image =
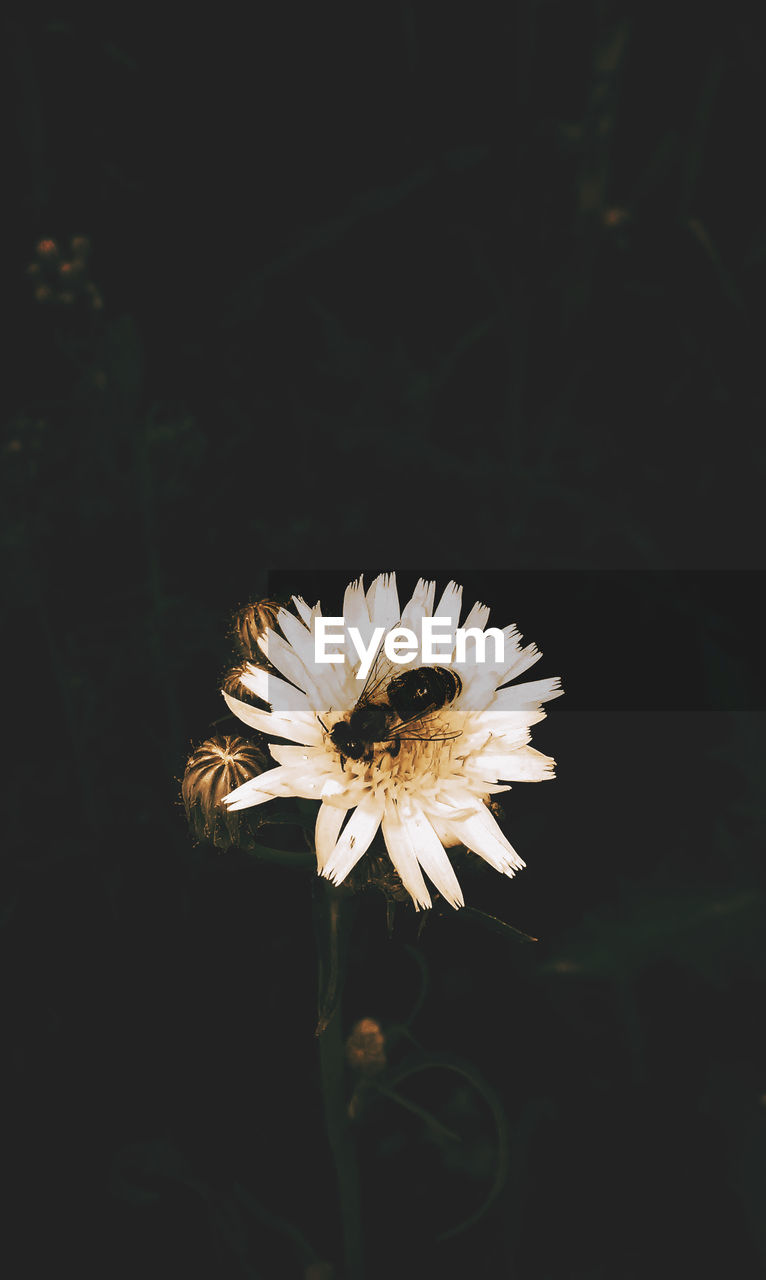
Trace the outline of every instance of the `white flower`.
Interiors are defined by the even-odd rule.
[[[319,664],[316,659],[316,621],[322,611],[293,596],[297,615],[283,609],[276,615],[281,634],[267,629],[258,644],[278,676],[247,662],[240,682],[272,708],[267,712],[222,692],[231,711],[252,728],[291,744],[269,743],[278,766],[241,785],[223,799],[230,810],[262,804],[278,796],[296,796],[318,800],[315,841],[319,873],[337,885],[347,877],[381,829],[389,857],[417,909],[432,906],[423,873],[454,908],[465,902],[445,847],[463,845],[509,877],[525,865],[498,826],[487,804],[490,795],[508,790],[512,781],[541,781],[552,777],[555,761],[528,746],[531,726],[546,716],[542,704],[562,693],[559,677],[508,685],[542,656],[533,643],[522,649],[515,624],[503,629],[504,659],[495,663],[491,636],[482,661],[476,640],[468,636],[464,661],[456,660],[455,632],[460,622],[462,589],[451,581],[434,610],[435,583],[420,579],[410,601],[400,610],[394,574],[379,576],[365,594],[362,578],[348,585],[343,602],[344,638],[328,649],[343,655],[340,664]],[[392,712],[387,691],[391,680],[424,664],[421,651],[405,666],[391,664],[380,646],[368,681],[356,679],[362,663],[347,630],[355,627],[368,648],[375,628],[405,627],[418,634],[423,617],[449,618],[442,667],[460,677],[449,683],[445,703],[405,723]],[[365,704],[383,705],[388,737],[344,755],[331,737],[338,722],[348,722],[364,691]],[[477,602],[462,625],[485,632],[490,610]],[[344,727],[335,736],[345,745]]]

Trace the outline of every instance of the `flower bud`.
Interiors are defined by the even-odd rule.
[[[256,696],[242,681],[242,677],[247,673],[249,663],[243,662],[232,668],[224,676],[221,687],[227,694],[243,702],[265,709],[267,705],[264,701]],[[258,665],[266,667],[266,661],[263,657]]]
[[[263,636],[267,629],[275,630],[277,626],[277,613],[283,606],[279,601],[262,600],[253,603],[239,610],[235,615],[233,622],[233,635],[238,649],[243,658],[263,665],[264,656],[258,644],[259,638]]]
[[[375,1019],[364,1018],[356,1022],[347,1040],[345,1048],[347,1062],[354,1071],[364,1075],[377,1074],[386,1067],[385,1039],[381,1026]]]
[[[59,255],[59,250],[55,240],[48,238],[44,238],[37,244],[36,249],[37,255],[40,260],[49,263],[54,264],[58,261]]]
[[[80,280],[84,270],[84,263],[76,261],[62,261],[58,267],[58,273],[61,283],[69,287]]]
[[[244,783],[272,766],[264,739],[255,741],[228,735],[217,735],[204,741],[192,754],[187,763],[181,793],[190,828],[198,840],[210,843],[223,850],[233,846],[244,848],[253,847],[254,840],[247,821],[247,811],[229,811],[221,803],[224,797]]]

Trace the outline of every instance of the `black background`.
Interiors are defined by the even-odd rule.
[[[369,1274],[506,1276],[526,1280],[763,1272],[766,1066],[761,1030],[766,958],[763,924],[762,325],[766,222],[760,186],[765,39],[749,8],[540,2],[448,8],[414,0],[380,8],[292,5],[193,16],[106,9],[93,23],[39,7],[4,23],[6,324],[2,464],[3,547],[6,552],[4,840],[1,925],[8,1273],[36,1277],[56,1266],[95,1276],[301,1277],[313,1261],[340,1264],[337,1208],[317,1077],[315,961],[308,876],[192,842],[178,800],[186,757],[224,710],[217,688],[231,661],[234,608],[271,591],[295,590],[336,613],[350,577],[399,568],[402,595],[420,574],[457,581],[544,651],[533,677],[561,674],[566,692],[532,736],[559,763],[554,783],[513,787],[506,804],[506,831],[528,865],[512,882],[488,872],[460,875],[469,901],[540,938],[525,947],[434,912],[417,943],[429,981],[413,1030],[425,1047],[471,1061],[503,1102],[511,1146],[506,1187],[483,1221],[441,1246],[433,1238],[481,1203],[491,1181],[496,1138],[482,1096],[448,1072],[425,1073],[401,1089],[462,1135],[458,1145],[436,1141],[414,1114],[384,1103],[358,1126]],[[402,911],[389,944],[382,898],[362,897],[344,1015],[402,1021],[420,989],[414,912]],[[35,247],[49,237],[67,259],[71,235],[90,237],[89,292],[71,299]]]

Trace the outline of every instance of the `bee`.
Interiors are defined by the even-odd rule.
[[[389,682],[386,693],[389,702],[400,719],[406,722],[432,714],[444,707],[458,696],[462,689],[462,680],[457,674],[443,667],[436,666],[432,667],[427,666],[406,671]]]
[[[346,719],[339,720],[330,731],[330,739],[341,755],[341,767],[345,767],[346,758],[372,763],[376,744],[391,741],[392,736],[388,728],[396,716],[391,707],[383,703],[374,703],[361,698]],[[397,749],[391,753],[396,756],[400,748],[400,740],[394,739]]]
[[[459,732],[433,736],[427,733],[409,734],[405,731],[451,702],[463,688],[460,677],[441,667],[424,667],[408,671],[390,681],[376,701],[372,700],[383,681],[372,672],[358,702],[349,714],[335,724],[328,735],[340,754],[342,768],[347,758],[372,764],[376,748],[385,743],[392,744],[385,748],[393,758],[399,754],[402,741],[444,741],[460,736]]]

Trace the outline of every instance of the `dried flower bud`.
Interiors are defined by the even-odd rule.
[[[249,663],[243,662],[232,668],[224,676],[221,687],[226,693],[240,701],[266,709],[267,705],[263,700],[259,698],[242,682],[242,678],[247,672]],[[257,665],[266,666],[265,658]]]
[[[84,263],[77,261],[62,261],[58,267],[58,274],[62,283],[69,286],[80,281],[84,271]]]
[[[38,256],[43,262],[53,263],[57,262],[59,257],[59,250],[57,244],[53,239],[46,238],[37,243],[36,250]]]
[[[263,636],[267,629],[274,630],[277,626],[277,612],[284,606],[278,601],[262,600],[249,605],[237,612],[233,621],[233,633],[237,647],[244,658],[263,664],[264,656],[258,644],[258,639]]]
[[[365,1075],[377,1074],[386,1067],[385,1040],[381,1026],[375,1019],[363,1018],[354,1025],[346,1043],[346,1058],[349,1065],[353,1070]]]
[[[220,801],[231,791],[272,766],[265,742],[226,735],[217,735],[203,742],[192,754],[187,763],[181,793],[190,827],[198,840],[208,842],[221,849],[236,846],[246,848],[254,843],[248,825],[246,812],[226,810]]]
[[[51,301],[54,295],[52,290],[48,285],[41,284],[35,289],[34,294],[35,299],[37,302],[44,303]]]

